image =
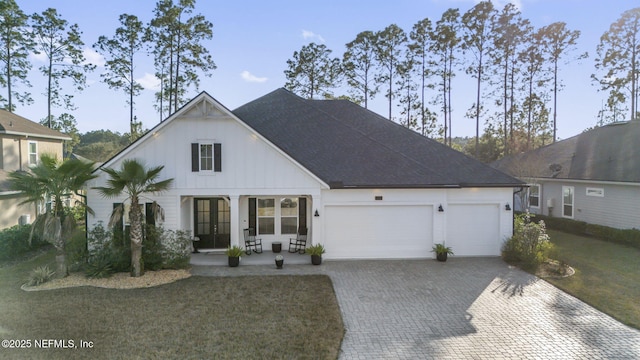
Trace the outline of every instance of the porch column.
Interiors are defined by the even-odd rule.
[[[323,243],[325,242],[323,237],[322,228],[323,230],[322,221],[322,216],[324,216],[324,210],[321,196],[318,194],[312,194],[311,199],[311,212],[309,213],[311,217],[311,234],[310,239],[312,244]],[[315,216],[316,211],[318,211],[319,216]]]
[[[240,238],[239,213],[240,209],[239,204],[239,195],[230,195],[230,199],[229,203],[230,209],[230,244],[231,246],[235,245],[240,246]]]

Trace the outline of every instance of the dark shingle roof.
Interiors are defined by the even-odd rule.
[[[616,123],[593,129],[578,135],[532,151],[507,157],[493,163],[496,168],[516,176],[523,177],[548,178],[628,182],[640,182],[640,152],[636,143],[640,137],[640,120],[634,120],[627,122]]]
[[[15,114],[5,110],[0,110],[0,134],[26,135],[63,140],[72,140],[69,136],[58,131],[54,130]]]
[[[303,99],[284,89],[278,89],[232,111],[235,115],[333,188],[346,187],[386,187],[395,188],[446,187],[515,186],[522,185],[520,181],[432,140],[416,133],[346,100],[309,100]]]

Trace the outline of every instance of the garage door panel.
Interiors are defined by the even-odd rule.
[[[466,204],[462,205],[449,205],[447,209],[446,245],[451,247],[455,255],[464,256],[495,256],[500,255],[500,250],[501,244],[499,222],[499,206],[496,204]]]
[[[433,210],[431,206],[325,206],[325,240],[327,252],[326,258],[422,258],[431,256],[430,252],[432,244],[433,230],[432,222],[433,218]]]

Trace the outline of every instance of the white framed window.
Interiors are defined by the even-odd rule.
[[[199,145],[200,149],[200,171],[213,171],[213,144],[209,143],[210,144],[201,144]]]
[[[28,152],[29,166],[33,166],[37,165],[38,159],[38,143],[34,141],[29,141],[28,144]]]
[[[297,198],[281,198],[280,203],[280,214],[281,230],[281,234],[296,234],[298,227],[298,216],[299,212],[298,207],[298,202]]]
[[[574,217],[574,187],[570,186],[563,186],[562,188],[563,198],[562,196],[563,202],[563,217],[572,218]]]
[[[258,234],[269,235],[275,234],[275,198],[264,198],[257,200],[257,210],[258,230]]]
[[[586,190],[586,196],[604,197],[604,189],[602,188],[595,188],[587,187]]]
[[[540,190],[541,188],[539,184],[531,184],[529,188],[529,206],[533,208],[539,208],[540,206]]]

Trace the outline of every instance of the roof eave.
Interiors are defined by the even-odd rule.
[[[59,140],[68,141],[72,140],[72,138],[67,136],[59,136],[49,135],[30,133],[22,132],[8,131],[4,130],[6,131],[0,131],[0,133],[3,133],[9,135],[20,136],[35,137],[42,138]]]

